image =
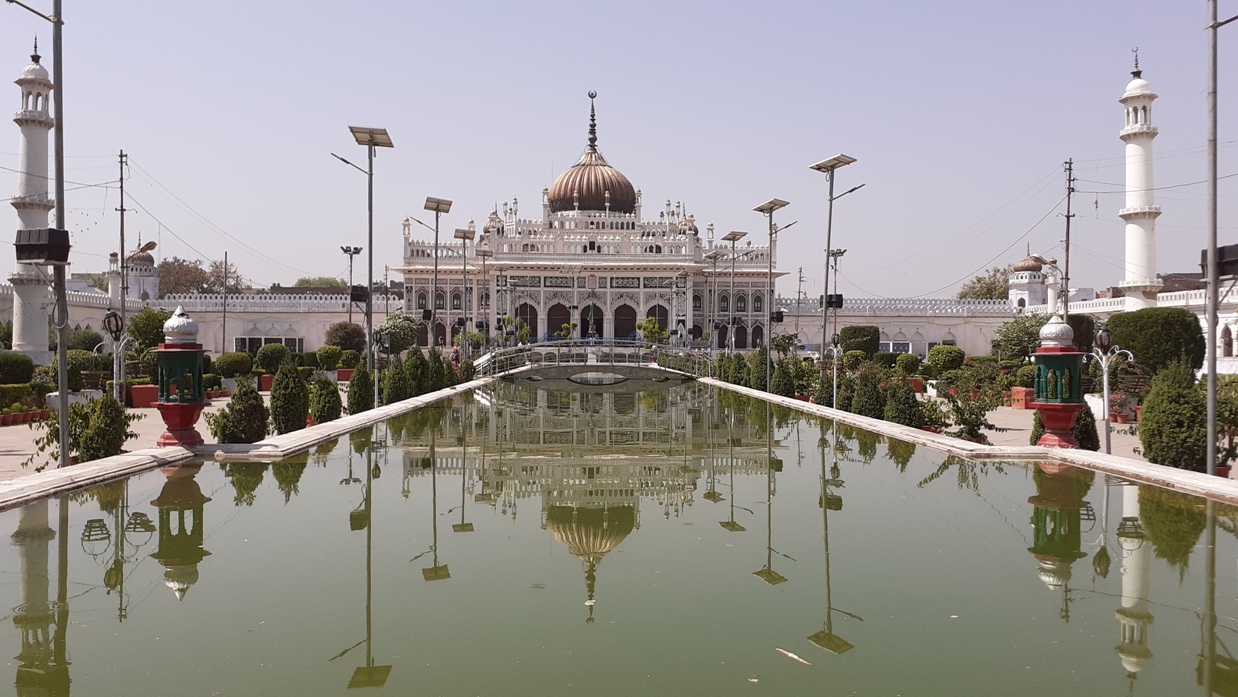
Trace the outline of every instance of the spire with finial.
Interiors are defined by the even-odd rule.
[[[1131,74],[1135,78],[1140,78],[1142,72],[1139,66],[1139,49],[1137,46],[1132,48],[1132,51],[1134,55],[1134,69]]]
[[[31,55],[31,59],[33,63],[38,64],[41,57],[38,51],[37,34],[34,39],[33,51]]]
[[[590,111],[590,122],[588,144],[589,150],[597,152],[596,144],[597,140],[596,131],[596,119],[594,101],[597,95],[596,91],[591,90],[588,94],[591,102]]]

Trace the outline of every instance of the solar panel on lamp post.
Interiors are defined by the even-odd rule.
[[[769,335],[772,331],[773,293],[773,281],[772,272],[774,247],[777,230],[774,221],[774,212],[788,205],[788,201],[774,198],[752,209],[768,217],[769,238],[770,242],[767,257],[767,282],[765,311],[766,315],[764,343],[767,348],[769,343]],[[771,377],[771,363],[768,348],[766,349],[766,375],[765,390],[769,392]]]
[[[839,154],[809,166],[810,169],[826,174],[828,179],[827,218],[827,236],[825,250],[825,274],[822,292],[822,356],[826,345],[829,303],[825,301],[829,288],[830,256],[832,248],[832,210],[834,200],[851,193],[864,185],[860,184],[835,198],[834,191],[835,172],[838,168],[857,162],[855,158],[843,154]],[[822,369],[822,379],[824,379],[824,363]]]
[[[730,286],[728,301],[728,327],[727,344],[728,354],[733,353],[734,349],[734,292],[736,256],[735,251],[736,242],[747,235],[747,231],[732,231],[723,236],[723,241],[731,242],[731,263]]]
[[[464,325],[461,329],[461,344],[465,358],[470,355],[467,337],[469,314],[471,308],[467,269],[468,265],[468,242],[475,239],[475,231],[468,229],[455,229],[453,238],[462,240],[463,248],[462,262],[464,287],[462,301]]]
[[[434,197],[427,197],[425,202],[424,209],[435,213],[435,229],[433,273],[431,299],[431,319],[430,330],[431,344],[434,345],[435,324],[437,320],[438,286],[439,231],[439,223],[441,215],[450,212],[452,201]]]

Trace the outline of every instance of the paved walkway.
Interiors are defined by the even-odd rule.
[[[989,420],[998,427],[1006,430],[1002,432],[985,431],[993,445],[1028,445],[1035,410],[1021,410],[1008,407],[1000,407],[989,414]],[[1142,461],[1147,461],[1141,454],[1142,448],[1138,436],[1130,434],[1130,424],[1115,424],[1111,425],[1111,454]],[[1104,452],[1104,422],[1097,420],[1097,430],[1100,438],[1101,452]]]

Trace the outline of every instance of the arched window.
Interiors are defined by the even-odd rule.
[[[729,296],[724,293],[719,296],[719,308],[721,312],[729,312]]]
[[[452,309],[457,311],[462,309],[462,297],[460,291],[453,291],[451,299],[452,305]]]
[[[747,300],[746,296],[741,294],[736,296],[735,302],[736,308],[736,312],[741,312],[739,313],[747,312]]]
[[[703,309],[703,297],[698,294],[694,294],[692,302],[693,312],[701,312]]]
[[[760,313],[764,311],[763,304],[763,296],[760,294],[754,294],[753,299],[753,312]]]
[[[435,295],[435,310],[441,310],[445,309],[445,302],[446,300],[444,291],[438,290]]]
[[[479,298],[480,303],[479,307],[488,309],[490,306],[490,295],[489,291],[482,291]]]
[[[417,309],[422,310],[426,309],[427,305],[428,297],[426,291],[418,291],[416,298],[416,303]]]

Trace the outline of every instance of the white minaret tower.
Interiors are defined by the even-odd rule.
[[[1151,122],[1152,102],[1157,98],[1141,75],[1136,52],[1135,69],[1120,101],[1125,109],[1125,125],[1119,134],[1125,145],[1126,173],[1126,194],[1125,205],[1118,214],[1126,222],[1125,259],[1125,278],[1119,285],[1129,299],[1128,309],[1137,309],[1156,306],[1157,294],[1163,283],[1157,278],[1155,221],[1162,211],[1154,202],[1153,183],[1153,140],[1159,131]]]
[[[17,211],[20,229],[48,228],[49,212],[55,205],[48,193],[48,133],[55,124],[49,110],[50,94],[53,87],[47,69],[40,64],[36,41],[32,62],[15,82],[21,90],[21,107],[13,119],[21,129],[19,164],[18,193],[10,202]],[[19,264],[10,279],[14,288],[13,311],[13,350],[31,356],[36,364],[49,365],[51,360],[48,337],[49,276],[30,266]]]
[[[1148,643],[1148,628],[1153,622],[1148,599],[1151,545],[1145,538],[1140,518],[1139,487],[1133,484],[1122,486],[1123,497],[1122,518],[1118,532],[1119,545],[1122,552],[1121,575],[1121,604],[1115,615],[1120,627],[1120,642],[1115,648],[1129,677],[1134,678],[1152,656]]]

